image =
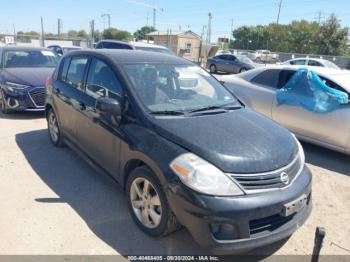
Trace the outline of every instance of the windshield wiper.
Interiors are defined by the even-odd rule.
[[[228,110],[240,109],[241,107],[242,106],[234,105],[216,105],[212,106],[209,106],[201,108],[196,109],[189,111],[189,113],[193,113],[197,112],[208,111],[220,109],[227,111]]]
[[[160,111],[155,111],[151,112],[151,114],[156,115],[183,115],[186,113],[182,111],[170,110],[162,110]]]

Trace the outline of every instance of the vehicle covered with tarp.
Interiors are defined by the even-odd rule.
[[[310,111],[320,113],[324,113],[332,111],[338,108],[342,104],[347,104],[349,99],[346,93],[327,86],[325,82],[313,71],[306,68],[299,68],[296,72],[286,84],[283,88],[279,89],[276,93],[277,99],[279,105],[284,104],[301,106]]]

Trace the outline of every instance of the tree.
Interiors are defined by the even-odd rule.
[[[104,39],[108,39],[123,40],[131,40],[132,36],[131,35],[128,31],[119,30],[115,28],[111,28],[104,30],[102,34]]]
[[[268,49],[273,51],[299,53],[333,55],[346,55],[349,53],[349,49],[347,45],[348,41],[348,28],[342,28],[335,15],[331,15],[329,19],[324,23],[320,25],[315,22],[310,22],[305,20],[297,21],[293,21],[289,24],[285,25],[277,24],[273,23],[265,26],[260,25],[256,26],[243,26],[236,29],[232,32],[233,40],[230,44],[230,48],[241,49]]]
[[[342,28],[336,16],[332,14],[329,19],[320,26],[318,32],[316,39],[317,47],[317,52],[321,54],[330,55],[341,55],[345,54],[348,50],[348,45],[347,47],[349,29],[346,27]]]
[[[148,26],[144,26],[138,30],[134,33],[134,38],[137,40],[141,40],[146,39],[146,35],[149,33],[156,31],[157,30],[153,27]]]
[[[85,30],[81,30],[77,32],[76,36],[82,38],[87,38],[87,34]]]
[[[74,30],[69,30],[67,34],[69,38],[70,37],[77,37],[78,32]]]

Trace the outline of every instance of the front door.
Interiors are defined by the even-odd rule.
[[[345,148],[349,140],[350,132],[350,104],[342,105],[337,109],[331,112],[319,113],[310,111],[301,106],[294,106],[282,104],[278,106],[276,96],[272,108],[272,118],[279,123],[286,127],[297,135],[313,141],[318,141],[318,142],[341,150]],[[342,89],[332,81],[323,78],[327,85],[331,87],[338,87],[335,89]],[[289,72],[283,72],[287,74]]]
[[[96,113],[95,107],[97,98],[107,97],[119,100],[119,102],[123,94],[122,88],[115,74],[109,65],[103,61],[93,58],[90,65],[86,80],[85,93],[80,102],[82,106],[79,111],[79,116],[77,122],[77,132],[78,138],[84,151],[96,162],[104,169],[114,176],[117,175],[119,164],[120,135],[118,125],[115,123],[102,121]]]

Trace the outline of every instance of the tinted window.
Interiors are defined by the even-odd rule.
[[[29,68],[36,67],[56,67],[58,62],[55,55],[52,51],[44,50],[12,50],[4,52],[4,65],[6,68],[31,67]]]
[[[72,57],[71,60],[68,71],[66,79],[66,83],[78,89],[83,89],[82,84],[85,68],[87,64],[88,60],[88,58],[84,57]]]
[[[324,66],[322,64],[317,61],[313,60],[309,60],[308,63],[309,66]]]
[[[123,92],[120,84],[111,68],[105,63],[99,60],[94,59],[91,64],[88,75],[87,83],[86,88],[86,93],[91,96],[95,98],[104,97],[117,98],[121,96]]]
[[[279,76],[277,88],[281,88],[284,87],[295,73],[297,71],[291,70],[282,70],[279,74]]]
[[[103,48],[110,49],[133,49],[132,47],[127,44],[119,43],[108,42],[104,42],[103,44]]]
[[[97,49],[102,49],[103,47],[103,43],[102,42],[98,43],[95,47]]]
[[[264,71],[263,72],[254,77],[251,81],[252,82],[259,84],[268,86],[272,87],[277,88],[279,78],[279,74],[281,70],[277,69],[272,69]]]
[[[293,65],[305,65],[306,64],[306,60],[302,59],[300,60],[296,60],[290,61],[290,64]]]

